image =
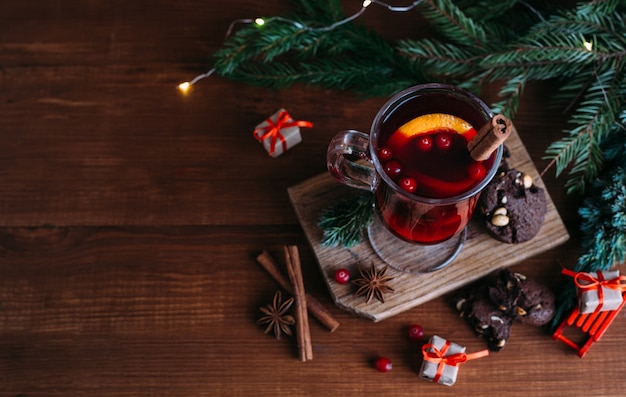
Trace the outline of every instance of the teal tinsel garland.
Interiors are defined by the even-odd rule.
[[[622,144],[614,143],[606,154],[607,158],[612,160],[607,164],[603,175],[590,186],[588,194],[579,210],[579,214],[582,220],[580,228],[582,235],[581,253],[577,262],[572,269],[577,272],[586,272],[607,271],[624,262],[626,255],[626,158],[623,154],[626,147]],[[576,288],[571,278],[566,283],[557,300],[557,313],[552,325],[556,327],[567,313],[573,308],[576,302]],[[624,140],[621,133],[618,140]]]

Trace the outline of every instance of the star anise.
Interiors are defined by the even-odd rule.
[[[264,332],[267,334],[271,329],[277,339],[281,338],[282,333],[291,336],[292,332],[290,328],[291,325],[295,324],[295,318],[291,315],[287,314],[294,301],[293,296],[282,303],[281,291],[277,290],[274,296],[272,303],[258,309],[265,315],[257,320],[257,324],[268,324]]]
[[[356,293],[357,296],[366,295],[366,303],[369,303],[374,297],[382,303],[384,303],[384,294],[390,292],[396,292],[393,288],[388,285],[388,281],[392,281],[393,277],[385,275],[388,268],[386,265],[382,270],[378,271],[373,262],[369,270],[359,268],[361,278],[354,280],[353,283],[359,287]]]

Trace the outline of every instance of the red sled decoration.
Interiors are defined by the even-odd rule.
[[[570,314],[559,326],[553,334],[552,338],[563,342],[577,351],[577,355],[581,358],[585,355],[592,344],[600,340],[600,339],[620,312],[626,302],[626,291],[622,295],[624,299],[617,309],[608,311],[596,311],[586,314],[581,314],[577,305]],[[564,335],[566,327],[574,327],[580,330],[585,336],[583,343],[577,343]]]

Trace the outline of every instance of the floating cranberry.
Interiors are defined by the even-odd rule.
[[[414,178],[410,177],[404,177],[400,179],[399,183],[402,188],[406,191],[410,193],[414,193],[417,188],[417,182]]]
[[[417,324],[413,324],[409,327],[408,331],[408,335],[411,340],[419,341],[420,340],[424,337],[424,332],[423,327]]]
[[[449,133],[445,132],[441,132],[436,136],[435,143],[440,150],[447,150],[451,147],[452,143],[452,139]]]
[[[349,282],[350,280],[350,274],[348,270],[344,268],[337,269],[334,275],[336,281],[340,284],[345,284]]]
[[[399,161],[395,159],[394,159],[387,161],[384,166],[385,171],[389,176],[394,177],[398,176],[402,171],[402,167]]]
[[[476,180],[481,180],[486,174],[486,169],[484,165],[480,163],[472,163],[468,168],[468,174],[471,179]]]
[[[426,152],[432,149],[433,142],[432,137],[428,136],[419,136],[417,139],[417,146],[420,151],[425,152]]]
[[[378,151],[378,155],[381,161],[385,162],[389,160],[393,157],[393,153],[391,149],[390,148],[385,146],[385,147],[380,148]]]
[[[380,357],[376,359],[375,364],[376,369],[381,372],[388,372],[392,370],[392,364],[390,359],[385,357]]]

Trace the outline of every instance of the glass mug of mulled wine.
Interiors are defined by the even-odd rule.
[[[372,247],[382,260],[397,270],[413,273],[424,273],[440,269],[450,264],[459,253],[465,241],[468,223],[471,218],[480,194],[496,173],[502,157],[503,148],[501,144],[484,160],[477,161],[469,154],[468,143],[494,116],[483,101],[466,91],[454,86],[439,84],[425,84],[412,87],[398,93],[383,105],[374,118],[369,135],[355,130],[342,131],[331,140],[327,153],[328,171],[341,183],[351,187],[371,191],[374,195],[375,219],[368,228],[368,237]]]

